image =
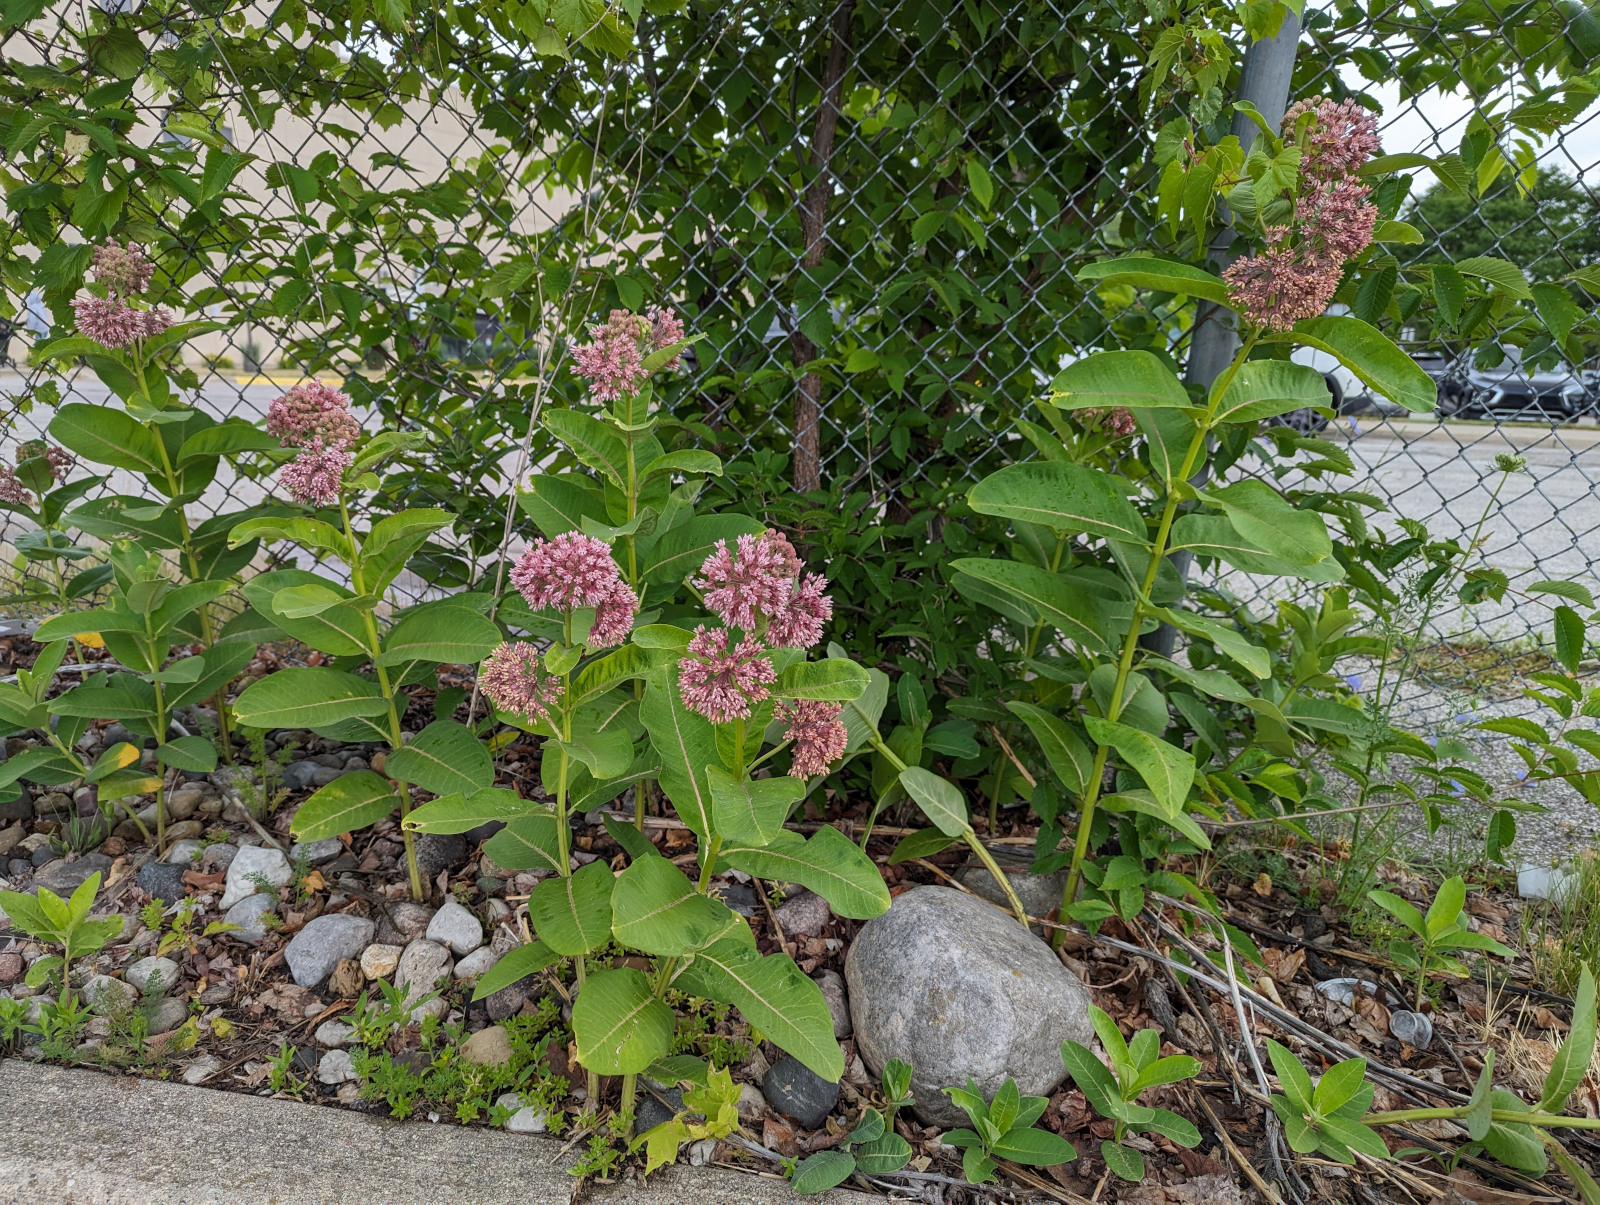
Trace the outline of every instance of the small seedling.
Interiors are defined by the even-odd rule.
[[[1032,1127],[1048,1106],[1048,1097],[1021,1096],[1014,1080],[1009,1077],[986,1106],[975,1082],[969,1078],[966,1089],[946,1088],[942,1090],[969,1115],[974,1128],[953,1130],[945,1136],[945,1142],[963,1149],[963,1174],[975,1186],[996,1178],[996,1157],[1031,1166],[1054,1166],[1077,1159],[1077,1153],[1070,1143],[1056,1134]]]
[[[100,886],[101,875],[95,871],[65,901],[47,889],[41,888],[36,896],[0,890],[0,909],[11,918],[14,925],[35,939],[61,945],[64,953],[39,959],[30,966],[26,979],[28,986],[40,987],[48,977],[60,971],[62,1007],[70,1007],[71,995],[67,972],[73,959],[94,954],[120,934],[123,922],[121,917],[89,919],[88,914]]]
[[[726,1069],[721,1070],[696,1060],[678,1058],[673,1060],[672,1078],[689,1078],[691,1086],[683,1092],[684,1109],[671,1119],[634,1138],[629,1147],[631,1153],[643,1147],[646,1152],[645,1175],[675,1159],[682,1142],[724,1137],[739,1128],[738,1108],[739,1090]]]
[[[1467,972],[1462,962],[1445,954],[1445,950],[1466,949],[1492,952],[1503,957],[1514,958],[1515,952],[1487,935],[1470,931],[1462,922],[1462,910],[1467,892],[1462,877],[1454,876],[1442,884],[1425,917],[1414,905],[1394,894],[1379,889],[1368,892],[1370,899],[1397,919],[1418,938],[1419,945],[1406,938],[1397,938],[1390,942],[1389,953],[1396,963],[1417,973],[1414,1008],[1421,1009],[1428,972],[1444,969],[1464,976]]]
[[[865,1109],[855,1129],[839,1147],[815,1153],[793,1168],[791,1186],[797,1193],[808,1194],[824,1192],[842,1183],[857,1171],[866,1174],[889,1174],[904,1167],[913,1154],[910,1144],[893,1129],[893,1117],[898,1110],[914,1103],[909,1093],[912,1067],[900,1060],[892,1058],[886,1062],[882,1078],[883,1093],[886,1103],[883,1112]]]
[[[1090,1006],[1090,1019],[1114,1067],[1110,1072],[1088,1048],[1070,1040],[1062,1042],[1062,1057],[1073,1079],[1095,1110],[1115,1123],[1114,1138],[1101,1143],[1101,1152],[1109,1168],[1122,1179],[1138,1183],[1146,1175],[1142,1153],[1123,1142],[1127,1132],[1154,1132],[1187,1149],[1198,1145],[1201,1135],[1191,1122],[1168,1110],[1138,1105],[1138,1097],[1149,1088],[1193,1078],[1202,1069],[1199,1061],[1187,1055],[1159,1057],[1160,1035],[1156,1029],[1143,1029],[1129,1042],[1125,1042],[1114,1020],[1098,1007]]]

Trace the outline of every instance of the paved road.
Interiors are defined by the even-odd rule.
[[[1398,532],[1398,518],[1421,520],[1435,537],[1469,537],[1488,508],[1483,528],[1483,557],[1521,585],[1548,578],[1579,578],[1600,592],[1594,569],[1600,562],[1600,429],[1476,423],[1389,422],[1362,416],[1325,433],[1346,446],[1356,466],[1356,476],[1338,479],[1338,488],[1364,491],[1386,499],[1391,512],[1374,517],[1376,525]],[[1428,628],[1439,635],[1476,634],[1509,640],[1547,629],[1546,612],[1509,597],[1504,603],[1439,607]],[[1228,584],[1244,597],[1271,594],[1271,585],[1235,573]],[[1494,462],[1502,452],[1524,456],[1527,470],[1503,480]]]

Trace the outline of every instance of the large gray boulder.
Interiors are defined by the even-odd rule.
[[[969,1124],[967,1116],[939,1089],[964,1086],[970,1076],[987,1100],[1011,1077],[1024,1095],[1048,1095],[1066,1076],[1059,1045],[1065,1038],[1092,1045],[1094,1033],[1087,1014],[1090,994],[1044,942],[996,907],[955,889],[923,885],[896,897],[889,911],[863,926],[845,961],[850,1010],[858,1052],[876,1075],[890,1057],[910,1063],[916,1114],[926,1123],[947,1127]]]

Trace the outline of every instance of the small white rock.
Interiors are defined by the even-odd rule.
[[[547,1128],[546,1115],[530,1106],[525,1106],[517,1093],[505,1093],[495,1100],[496,1105],[513,1111],[504,1124],[506,1132],[532,1134],[544,1133]]]
[[[221,1063],[216,1057],[207,1054],[194,1061],[184,1071],[182,1077],[186,1084],[197,1085],[205,1081],[221,1069]]]
[[[194,839],[182,839],[173,844],[162,861],[167,863],[188,866],[197,861],[199,856],[205,848],[205,842]]]
[[[331,1049],[343,1049],[355,1032],[353,1026],[342,1021],[330,1019],[317,1028],[314,1035],[316,1042]]]
[[[292,868],[281,850],[270,847],[241,847],[229,865],[225,881],[225,892],[219,906],[225,912],[245,897],[258,893],[258,880],[278,889],[288,884],[292,877]]]
[[[502,956],[489,947],[480,947],[459,961],[454,969],[454,977],[458,980],[475,980],[492,968]]]
[[[446,902],[432,918],[425,933],[427,939],[450,948],[455,955],[463,956],[472,952],[483,944],[483,927],[478,918],[452,898]]]
[[[130,1009],[138,999],[138,992],[131,984],[100,974],[92,977],[82,986],[82,999],[87,1001],[91,1011],[98,1016],[110,1016]]]
[[[179,968],[177,963],[165,957],[145,957],[132,964],[124,973],[125,982],[133,985],[142,995],[164,995],[177,984],[179,977]]]
[[[356,1079],[357,1075],[350,1056],[347,1052],[341,1049],[333,1049],[324,1054],[318,1062],[316,1075],[319,1082],[330,1086],[342,1084]]]

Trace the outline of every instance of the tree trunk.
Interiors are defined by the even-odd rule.
[[[822,78],[818,112],[811,145],[810,165],[815,174],[799,205],[803,246],[801,267],[808,272],[821,264],[825,254],[825,230],[832,189],[830,163],[842,101],[842,91],[850,53],[850,36],[855,0],[844,0],[834,14],[830,44]],[[793,440],[793,478],[796,491],[808,492],[821,486],[820,431],[822,382],[817,372],[802,372],[794,402]],[[798,369],[818,358],[818,348],[796,325],[790,336],[792,359]]]

